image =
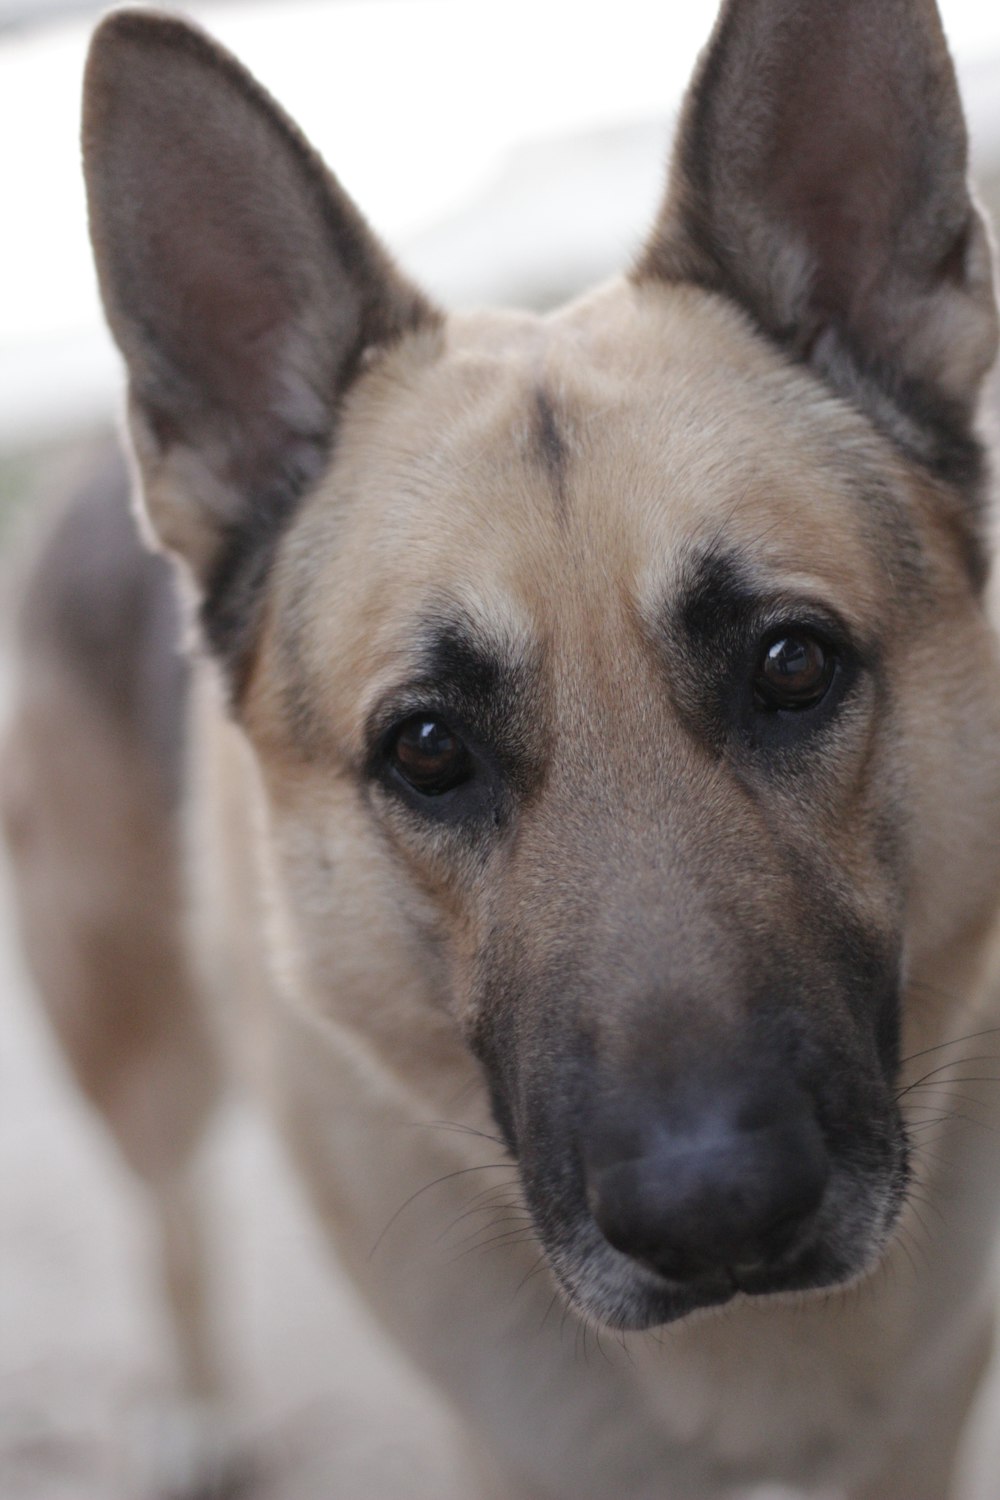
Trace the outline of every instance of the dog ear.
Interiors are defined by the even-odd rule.
[[[979,387],[998,347],[989,240],[968,192],[966,134],[955,78],[934,0],[727,0],[685,102],[665,204],[635,276],[694,281],[738,299],[770,335],[868,407],[889,401],[916,423],[940,427],[939,437],[967,426]]]
[[[111,14],[95,33],[86,69],[83,141],[92,237],[106,315],[128,366],[131,422],[150,520],[163,543],[186,559],[204,595],[231,596],[212,617],[219,633],[234,630],[243,604],[231,597],[237,574],[254,573],[248,559],[280,531],[298,496],[321,469],[330,446],[336,407],[366,351],[438,321],[435,312],[396,270],[355,207],[280,108],[231,56],[186,22],[154,12],[124,10]]]

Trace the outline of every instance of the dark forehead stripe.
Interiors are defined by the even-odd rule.
[[[531,428],[531,451],[551,482],[560,516],[564,514],[566,503],[566,472],[568,460],[568,452],[565,439],[561,431],[555,404],[549,392],[538,385],[533,392],[533,408]]]

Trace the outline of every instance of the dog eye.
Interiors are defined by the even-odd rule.
[[[387,758],[393,769],[412,789],[425,796],[437,796],[453,789],[469,779],[474,769],[468,748],[446,723],[423,714],[417,714],[406,720],[392,733],[387,748]]]
[[[837,664],[836,653],[813,632],[801,629],[784,631],[772,635],[764,645],[756,669],[753,681],[754,693],[758,706],[772,710],[800,710],[814,707],[825,697],[832,683]]]

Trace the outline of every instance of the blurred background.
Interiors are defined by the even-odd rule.
[[[297,119],[405,266],[443,302],[551,305],[621,267],[638,247],[662,190],[668,140],[682,91],[715,14],[712,0],[312,0],[186,6],[241,57]],[[31,996],[12,932],[6,890],[0,888],[0,1495],[6,1500],[145,1500],[136,1455],[165,1376],[167,1356],[148,1264],[149,1238],[141,1197],[67,1080]],[[347,1292],[333,1281],[272,1141],[245,1107],[234,1105],[210,1146],[220,1258],[227,1268],[222,1310],[246,1431],[267,1458],[245,1493],[261,1500],[354,1500],[462,1496],[462,1477],[449,1461],[449,1420],[411,1374],[401,1369]],[[122,387],[119,363],[102,324],[87,240],[77,138],[80,82],[88,32],[103,6],[72,0],[0,0],[0,546],[9,568],[38,505],[116,425]],[[1000,219],[1000,6],[979,0],[940,0],[961,77],[980,193]],[[996,1500],[1000,1463],[985,1461],[981,1500]],[[9,698],[9,658],[0,641],[0,720]]]

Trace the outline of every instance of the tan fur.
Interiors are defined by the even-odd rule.
[[[904,1052],[916,1052],[995,1022],[995,1003],[976,983],[983,935],[994,914],[998,874],[995,835],[980,813],[1000,796],[997,649],[964,585],[961,556],[920,486],[849,417],[787,370],[732,317],[695,293],[613,287],[557,320],[522,325],[524,374],[507,346],[498,365],[480,366],[492,410],[474,429],[462,409],[463,392],[476,391],[478,350],[498,327],[478,318],[452,333],[451,365],[429,363],[427,348],[400,349],[358,394],[352,416],[363,459],[345,442],[328,485],[315,490],[276,589],[278,619],[305,595],[333,602],[316,621],[296,619],[298,666],[318,720],[336,728],[336,751],[301,754],[277,687],[287,673],[279,632],[268,633],[248,699],[247,725],[260,750],[270,804],[271,893],[281,989],[322,1017],[330,1051],[345,1056],[319,1083],[320,1099],[289,1091],[292,1128],[340,1251],[393,1330],[436,1370],[443,1315],[424,1264],[418,1294],[409,1282],[414,1240],[433,1236],[474,1198],[459,1178],[401,1216],[397,1262],[384,1240],[370,1262],[369,1249],[410,1188],[492,1156],[460,1142],[421,1143],[419,1169],[399,1141],[406,1118],[440,1118],[475,1075],[437,1016],[445,979],[421,949],[422,902],[400,884],[399,859],[366,839],[353,788],[337,773],[338,760],[358,753],[362,681],[372,694],[400,664],[427,588],[463,595],[465,579],[475,579],[474,607],[507,639],[560,639],[563,680],[551,685],[565,735],[595,757],[591,726],[651,712],[641,653],[613,623],[624,592],[637,605],[658,593],[680,540],[725,524],[787,588],[826,599],[857,623],[895,616],[896,682],[913,707],[908,742],[921,820],[913,830],[922,880],[911,892],[910,998]],[[951,1248],[912,1218],[879,1278],[880,1304],[874,1320],[866,1286],[762,1319],[754,1308],[669,1332],[668,1353],[637,1344],[625,1371],[582,1372],[570,1351],[558,1362],[566,1409],[532,1420],[533,1384],[523,1409],[497,1416],[502,1435],[560,1455],[566,1494],[589,1494],[581,1424],[619,1399],[670,1411],[669,1429],[695,1437],[705,1420],[736,1474],[811,1484],[822,1457],[794,1447],[795,1409],[806,1401],[812,1449],[817,1412],[831,1448],[850,1433],[853,1471],[864,1475],[881,1432],[916,1401],[913,1381],[946,1390],[959,1379],[950,1354],[915,1353],[934,1333]],[[496,463],[491,453],[515,450],[525,384],[540,373],[555,392],[577,465],[573,513],[563,527],[531,461]],[[916,593],[886,578],[858,492],[876,464],[923,513],[933,577]],[[494,1280],[504,1333],[475,1316],[482,1338],[509,1340],[513,1318],[520,1343],[497,1357],[535,1366],[547,1292],[509,1298],[536,1253],[509,1248],[500,1267],[470,1266],[470,1297]],[[377,1060],[384,1146],[330,1155],[318,1142],[340,1130],[331,1124],[331,1092],[348,1120]],[[936,1500],[948,1458],[915,1457],[909,1431],[908,1477],[896,1484],[896,1457],[870,1494]],[[429,465],[424,412],[436,406],[435,441],[447,452],[465,440],[461,502]],[[410,446],[425,456],[425,483],[389,513],[375,504]],[[948,1241],[975,1239],[980,1188],[948,1186]],[[964,666],[930,716],[923,690],[942,642]],[[625,454],[633,515],[626,526],[604,503]],[[535,890],[515,898],[532,904],[537,941],[564,904]],[[841,852],[865,880],[865,782],[857,787],[856,849]],[[989,1294],[984,1286],[963,1315],[969,1339],[980,1334]],[[731,371],[742,364],[755,379],[742,408],[731,401]],[[957,775],[972,790],[963,822],[947,792]],[[442,1263],[440,1298],[461,1306],[454,1268]],[[702,418],[723,405],[726,443]],[[632,1437],[653,1464],[660,1436]],[[670,454],[650,443],[669,415]],[[989,1132],[961,1152],[989,1159]],[[957,1152],[956,1126],[945,1127],[945,1159]],[[685,476],[664,500],[664,471]],[[436,539],[447,532],[448,554],[431,562]],[[382,1161],[379,1193],[369,1177],[372,1158]],[[572,759],[575,798],[586,765]],[[350,561],[360,554],[371,562],[363,578]],[[487,1131],[488,1114],[462,1114]],[[457,1359],[456,1398],[466,1380]],[[961,1010],[940,1000],[963,994]],[[359,1071],[350,1086],[339,1068]]]
[[[441,319],[401,281],[290,125],[232,61],[174,21],[113,17],[98,35],[90,71],[87,143],[94,239],[110,319],[130,366],[132,427],[148,515],[161,540],[182,557],[214,658],[201,660],[190,704],[182,854],[161,815],[144,823],[143,752],[119,750],[73,684],[51,699],[60,722],[79,713],[110,806],[78,806],[27,698],[7,772],[15,843],[66,798],[42,899],[22,861],[27,931],[48,929],[54,901],[77,932],[80,850],[98,850],[101,908],[125,919],[142,949],[123,969],[146,977],[151,911],[160,902],[171,961],[209,1000],[217,1030],[247,1041],[330,1240],[381,1321],[454,1403],[503,1475],[509,1497],[602,1500],[738,1500],[776,1482],[815,1500],[945,1500],[991,1339],[990,1251],[999,1212],[989,1128],[972,1131],[954,1110],[955,1083],[978,1121],[1000,1126],[1000,1098],[970,1065],[1000,1023],[1000,652],[984,604],[975,445],[965,428],[997,336],[983,231],[964,187],[964,131],[934,7],[880,0],[858,86],[877,74],[876,101],[859,125],[868,147],[900,155],[878,109],[881,57],[900,51],[900,93],[913,103],[933,83],[935,130],[916,174],[928,193],[904,194],[887,239],[908,230],[906,271],[854,267],[846,309],[834,307],[842,264],[799,233],[796,164],[828,149],[813,136],[796,157],[787,120],[765,89],[747,141],[779,140],[792,205],[767,201],[766,233],[754,217],[765,195],[735,141],[707,186],[684,174],[729,138],[691,154],[703,105],[727,122],[751,56],[776,46],[786,84],[797,34],[788,5],[734,0],[695,86],[671,194],[637,273],[546,317],[481,312]],[[869,1078],[855,1049],[856,1013],[876,1005],[879,959],[891,952],[903,1064],[888,1081],[914,1137],[912,1176],[898,1218],[888,1193],[850,1199],[832,1234],[861,1245],[850,1272],[817,1291],[738,1294],[715,1313],[689,1313],[654,1338],[633,1332],[588,1362],[592,1317],[625,1327],[640,1297],[606,1243],[551,1237],[532,1152],[573,1155],[530,1089],[548,1102],[591,1049],[595,1095],[738,1072],[748,1039],[775,1013],[829,1076]],[[818,611],[864,645],[855,685],[824,739],[796,742],[794,754],[748,748],[733,731],[704,728],[705,694],[720,669],[693,645],[692,575],[723,552],[777,621]],[[425,810],[415,813],[384,773],[383,729],[425,705],[429,631],[457,619],[508,675],[501,724],[522,782],[463,838]],[[161,306],[155,254],[186,257],[184,226],[165,221],[158,193],[140,202],[150,232],[123,234],[130,134],[114,110],[135,124],[136,80],[167,70],[154,143],[186,132],[190,97],[211,98],[194,177],[228,159],[282,180],[254,201],[254,232],[218,271],[231,187],[187,229],[198,305],[278,267],[263,331],[235,294],[220,346]],[[69,1054],[128,1147],[142,1121],[116,1092],[141,1044],[122,1050],[117,1011],[95,1004],[84,1040],[64,1027]],[[35,963],[55,1012],[94,958],[77,953],[56,974],[43,936]],[[519,1132],[518,1168],[494,1133],[501,1095]],[[735,285],[724,258],[731,230],[747,256]],[[165,182],[185,184],[185,157],[156,157]],[[587,1097],[563,1135],[582,1154]],[[866,1141],[871,1119],[856,1113],[847,1133]],[[357,272],[337,232],[359,237]]]

